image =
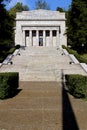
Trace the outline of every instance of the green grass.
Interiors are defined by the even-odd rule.
[[[14,46],[13,48],[9,49],[10,50],[4,51],[4,50],[0,52],[0,63],[2,63],[7,56],[7,55],[12,54],[15,50]]]
[[[85,52],[84,54],[80,54],[81,63],[82,62],[87,64],[87,54]]]
[[[87,53],[85,53],[81,55],[80,56],[86,60],[87,60]]]
[[[80,63],[86,63],[87,65],[87,54],[79,54],[74,50],[67,47],[63,45],[63,47],[62,45],[63,49],[66,49],[69,53],[74,55],[78,60]]]

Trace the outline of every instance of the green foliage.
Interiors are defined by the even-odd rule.
[[[5,9],[5,5],[3,5],[10,1],[11,0],[0,0],[0,62],[4,62],[3,61],[8,54],[13,52],[14,50],[15,49],[11,49],[9,52],[9,48],[10,49],[13,44],[14,46],[14,32],[13,28],[14,24],[14,19],[13,15],[9,15],[9,12]],[[22,5],[22,3],[18,3],[20,4],[17,4],[17,9],[22,10],[28,10],[28,8],[27,7]]]
[[[36,5],[35,9],[45,9],[50,10],[50,8],[48,4],[47,4],[45,0],[44,1],[42,0],[37,0],[36,3],[35,7]]]
[[[82,63],[86,63],[87,65],[87,57],[85,58],[81,55],[77,53],[77,51],[71,49],[63,45],[63,47],[62,45],[63,49],[66,49],[69,53],[74,55],[78,60],[78,61]]]
[[[27,11],[29,10],[29,7],[25,5],[23,5],[23,3],[18,2],[14,7],[9,10],[10,17],[11,15],[14,19],[16,16],[16,12]]]
[[[7,10],[5,8],[5,4],[7,4],[7,2],[11,1],[9,0],[0,0],[0,62],[2,62],[7,55],[9,50],[9,46],[10,48],[14,42],[13,41],[13,19],[9,14]]]
[[[87,59],[87,53],[85,53],[81,55],[82,58]]]
[[[3,49],[5,50],[13,45],[13,41],[10,39],[0,39],[0,50],[4,50]]]
[[[12,47],[13,42],[10,40],[6,40],[2,39],[4,40],[0,40],[0,62],[4,62],[3,61],[7,56],[7,55],[12,53],[11,51],[10,53],[10,48],[11,50],[12,51],[11,47],[12,49],[11,45]]]
[[[68,87],[69,91],[74,97],[79,98],[87,98],[87,76],[77,75],[65,75],[66,81],[66,86]]]
[[[0,63],[2,63],[4,59],[4,57],[2,55],[0,58]]]
[[[10,17],[8,12],[5,8],[4,2],[6,5],[6,2],[9,2],[9,0],[1,0],[0,3],[0,57],[3,50],[5,51],[7,51],[3,49],[7,48],[7,46],[12,44],[13,42],[12,43],[13,39],[13,34],[12,36],[13,32],[13,24],[12,26],[13,21],[12,17]]]
[[[18,49],[20,48],[20,45],[16,45],[15,48]]]
[[[15,51],[15,48],[11,48],[8,53],[11,54]]]
[[[0,44],[2,39],[2,42],[4,40],[8,40],[6,39],[10,40],[8,39],[13,40],[12,38],[13,28],[12,24],[13,20],[10,16],[9,17],[8,10],[7,12],[4,8],[0,8]]]
[[[4,99],[4,98],[8,97],[9,85],[7,83],[7,78],[5,77],[6,78],[2,78],[0,75],[0,99]]]
[[[26,11],[30,10],[28,9],[30,8],[26,5],[23,5],[23,3],[17,2],[17,4],[9,10],[9,14],[10,16],[13,20],[12,26],[15,27],[16,25],[15,21],[16,15],[17,12]],[[14,38],[14,33],[13,36]]]
[[[58,8],[57,6],[56,11],[62,12],[66,12],[65,11],[63,8],[59,7]]]
[[[68,29],[67,27],[68,44],[70,45],[79,52],[80,51],[87,52],[87,25],[86,27],[87,19],[87,4],[86,0],[78,0],[80,1],[73,0],[69,10],[67,14],[67,25]]]
[[[8,73],[0,73],[0,99],[3,99],[11,97],[15,92],[19,86],[19,76],[18,72],[10,72]]]

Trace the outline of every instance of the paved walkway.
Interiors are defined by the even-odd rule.
[[[1,68],[0,69],[1,72],[10,71],[18,71],[20,74],[20,92],[14,97],[10,99],[6,100],[0,100],[0,130],[87,130],[87,101],[84,101],[80,99],[77,100],[67,93],[67,92],[64,87],[64,85],[61,81],[61,75],[62,69],[64,73],[80,73],[85,75],[86,74],[80,66],[75,64],[69,65],[69,63],[70,59],[64,55],[61,55],[63,51],[50,48],[43,48],[42,52],[40,48],[26,48],[26,50],[21,50],[21,55],[19,56],[15,56],[13,59],[13,65],[5,65]]]
[[[76,99],[74,98],[70,95],[61,87],[61,83],[57,82],[49,81],[51,82],[22,82],[24,81],[20,82],[20,86],[21,90],[18,95],[17,95],[13,98],[7,100],[1,101],[0,102],[0,130],[87,130],[87,101],[84,101],[80,99]]]

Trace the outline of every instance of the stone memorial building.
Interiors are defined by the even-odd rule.
[[[42,10],[41,8],[40,10],[36,10],[28,11],[18,12],[16,15],[16,21],[15,38],[15,45],[20,44],[22,46],[44,46],[49,47],[47,46],[54,47],[61,47],[61,45],[67,45],[67,39],[65,33],[66,26],[65,25],[65,13],[62,13],[58,11]]]

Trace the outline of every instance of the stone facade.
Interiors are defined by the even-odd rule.
[[[67,45],[67,39],[65,33],[65,27],[66,29],[65,22],[65,13],[61,13],[57,11],[41,10],[35,10],[31,11],[26,11],[20,12],[16,14],[16,22],[15,39],[15,45],[20,44],[22,46],[46,46],[61,47],[61,45]]]

